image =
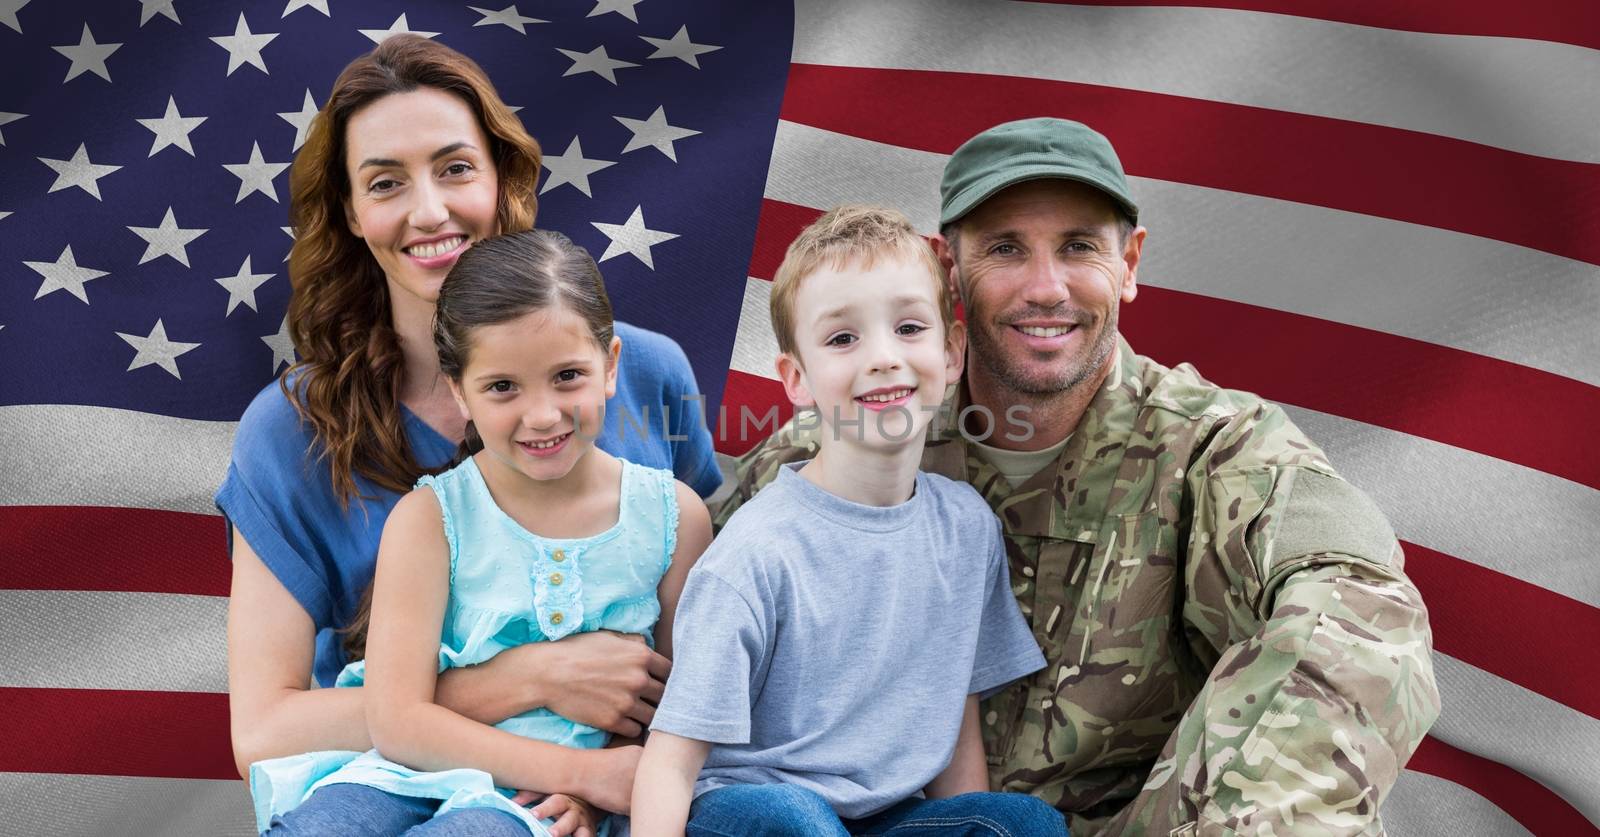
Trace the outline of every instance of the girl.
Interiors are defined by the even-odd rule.
[[[596,837],[597,809],[626,812],[640,750],[635,744],[605,749],[606,733],[540,707],[488,726],[434,702],[440,671],[483,663],[509,648],[596,630],[647,637],[659,618],[656,648],[669,656],[671,616],[688,569],[710,539],[709,515],[696,494],[665,471],[634,465],[595,448],[594,437],[617,379],[619,346],[599,272],[588,253],[558,233],[536,230],[485,240],[460,257],[439,292],[433,338],[450,391],[467,425],[463,462],[441,475],[423,477],[390,513],[381,541],[365,661],[346,668],[340,683],[367,685],[366,715],[375,750],[364,753],[315,753],[257,764],[251,769],[259,825],[273,834],[328,833],[418,834],[499,833]],[[550,793],[531,813],[496,786]]]

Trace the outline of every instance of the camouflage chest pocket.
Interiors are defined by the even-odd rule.
[[[1169,720],[1182,689],[1172,650],[1172,626],[1180,601],[1179,567],[1175,556],[1176,530],[1153,511],[1108,518],[1099,532],[1092,557],[1065,584],[1072,598],[1069,620],[1050,635],[1048,691],[1039,696],[1041,708],[1048,702],[1053,723],[1046,723],[1042,743],[1047,759],[1068,760],[1075,753],[1102,753],[1112,749],[1136,758],[1155,758],[1171,729]]]

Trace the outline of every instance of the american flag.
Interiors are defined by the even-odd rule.
[[[242,408],[287,363],[286,168],[341,66],[390,32],[427,32],[480,61],[548,154],[539,219],[597,253],[620,317],[677,338],[694,364],[725,454],[749,447],[738,417],[779,405],[765,285],[795,231],[825,208],[850,199],[895,204],[932,233],[942,161],[967,136],[1006,119],[1048,114],[1081,120],[1107,134],[1120,153],[1149,230],[1140,295],[1121,321],[1136,350],[1278,401],[1391,516],[1432,614],[1444,713],[1383,809],[1392,834],[1600,834],[1600,582],[1591,545],[1600,534],[1600,448],[1590,433],[1600,400],[1600,7],[1589,1],[1347,3],[1318,0],[1196,0],[1185,6],[997,0],[803,0],[793,6],[729,1],[722,9],[654,0],[537,0],[460,2],[112,0],[92,3],[0,0],[0,719],[0,830],[21,834],[248,834],[252,818],[229,753],[223,635],[229,572],[222,523],[211,504]]]

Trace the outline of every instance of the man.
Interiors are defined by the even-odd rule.
[[[986,701],[981,711],[992,785],[1039,796],[1067,813],[1073,835],[1382,834],[1378,807],[1438,712],[1427,615],[1390,526],[1369,498],[1344,481],[1280,409],[1250,394],[1217,388],[1185,364],[1170,370],[1136,354],[1116,330],[1120,304],[1134,302],[1144,230],[1116,154],[1105,137],[1076,122],[1036,118],[997,126],[969,140],[949,159],[941,185],[941,233],[933,244],[966,311],[969,333],[968,375],[947,402],[949,420],[928,443],[921,467],[974,485],[1003,523],[1015,593],[1049,665]],[[816,447],[793,421],[739,461],[735,492],[714,515],[719,526],[785,463],[808,458]]]

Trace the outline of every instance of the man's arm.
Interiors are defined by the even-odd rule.
[[[1302,835],[1375,834],[1379,806],[1440,710],[1431,664],[1431,634],[1420,594],[1403,573],[1403,556],[1387,522],[1371,500],[1320,463],[1284,465],[1256,452],[1256,424],[1225,431],[1210,450],[1218,452],[1188,471],[1193,516],[1186,559],[1184,622],[1221,655],[1200,693],[1178,723],[1139,797],[1108,824],[1106,833],[1200,835],[1272,833]]]

